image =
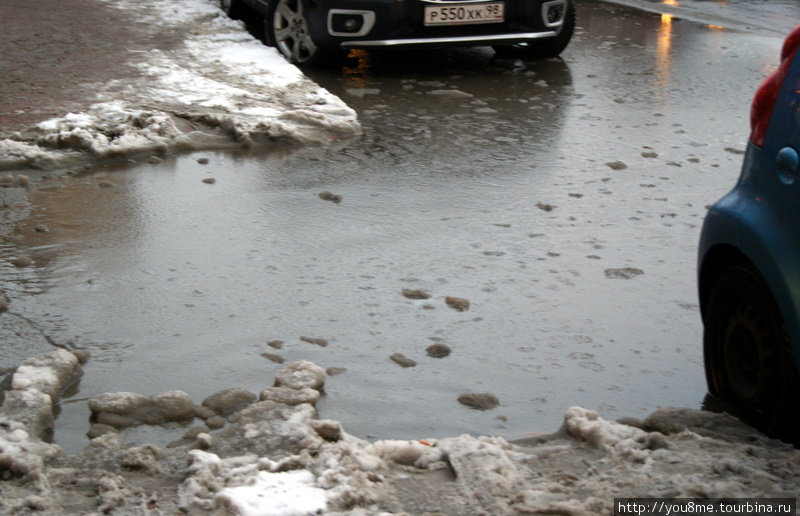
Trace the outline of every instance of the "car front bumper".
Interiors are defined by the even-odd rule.
[[[396,48],[426,46],[446,46],[451,45],[455,46],[468,44],[477,45],[512,44],[531,41],[538,39],[555,37],[557,32],[549,31],[547,32],[492,34],[482,35],[408,38],[395,39],[361,40],[342,41],[340,45],[344,48],[362,48],[389,47]]]
[[[387,48],[496,45],[507,45],[556,37],[561,30],[567,11],[571,6],[571,0],[331,0],[318,0],[307,11],[309,25],[314,41],[327,48]],[[443,25],[425,25],[425,7],[440,6],[474,6],[494,2],[503,2],[504,14],[502,22]]]

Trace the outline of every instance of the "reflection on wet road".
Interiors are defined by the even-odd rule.
[[[320,415],[340,420],[348,432],[362,436],[407,438],[475,433],[521,434],[556,430],[566,407],[576,404],[598,409],[607,417],[642,416],[662,405],[699,406],[705,392],[694,278],[695,243],[706,207],[731,187],[740,167],[750,96],[777,54],[781,39],[731,32],[587,1],[581,5],[579,31],[563,60],[533,61],[498,59],[488,48],[421,54],[353,54],[341,68],[310,71],[311,77],[356,108],[366,131],[359,142],[274,156],[203,153],[120,169],[53,178],[31,193],[32,210],[2,250],[4,280],[16,293],[15,310],[38,322],[53,339],[92,351],[78,399],[113,390],[148,394],[183,389],[197,401],[223,388],[242,387],[259,393],[283,362],[305,359],[346,371],[329,379]],[[86,430],[84,404],[66,404],[57,439]],[[457,403],[462,393],[494,393],[501,405],[481,412]],[[29,253],[34,265],[15,268],[4,258]],[[432,343],[447,346],[451,354],[440,358],[425,351]],[[453,310],[446,297],[469,299],[468,311]],[[429,299],[409,299],[402,289],[425,290]],[[403,368],[390,357],[398,352],[417,364]],[[326,339],[327,346],[314,345],[301,337]]]

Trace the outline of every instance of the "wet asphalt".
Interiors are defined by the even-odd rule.
[[[464,433],[498,433],[514,437],[555,430],[566,407],[577,404],[599,409],[605,417],[642,416],[663,405],[701,407],[705,393],[701,354],[701,330],[694,285],[694,250],[705,209],[734,184],[745,145],[750,96],[776,58],[779,36],[730,30],[597,2],[582,2],[576,38],[560,60],[499,59],[489,48],[433,53],[355,53],[338,65],[308,70],[309,76],[356,108],[365,130],[359,141],[279,155],[210,152],[169,157],[160,163],[93,170],[49,179],[11,205],[1,249],[4,288],[14,294],[13,317],[4,317],[7,330],[41,349],[55,343],[90,351],[93,357],[75,396],[64,404],[56,439],[77,447],[86,428],[86,398],[112,389],[154,394],[180,388],[198,400],[222,388],[243,387],[258,392],[283,363],[306,358],[334,371],[319,407],[322,416],[340,420],[348,432],[370,438],[442,436]],[[483,412],[458,403],[459,395],[490,393],[500,406]],[[34,88],[24,102],[40,105],[42,117],[58,108]],[[26,124],[31,110],[10,107],[2,124]],[[102,73],[55,59],[66,75]],[[33,267],[11,267],[5,259],[24,253],[34,258]],[[448,296],[469,300],[469,309],[457,310],[447,303]],[[403,289],[424,290],[428,299],[409,299]],[[448,348],[446,357],[430,354],[431,344]]]

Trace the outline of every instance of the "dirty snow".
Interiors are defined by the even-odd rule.
[[[188,431],[180,426],[166,427],[177,434],[173,443],[163,448],[150,444],[124,444],[125,431],[109,428],[97,434],[83,452],[68,457],[59,446],[45,442],[51,426],[36,423],[30,415],[52,413],[62,391],[81,376],[78,357],[62,349],[26,360],[14,374],[0,414],[0,468],[3,496],[0,506],[1,513],[82,514],[105,512],[112,514],[230,513],[242,515],[373,514],[546,514],[593,515],[613,513],[613,497],[750,497],[795,498],[800,477],[800,451],[765,437],[728,415],[684,409],[663,408],[644,420],[608,421],[595,411],[575,406],[566,411],[562,427],[554,433],[511,443],[502,438],[464,435],[440,439],[384,440],[371,443],[349,435],[336,420],[318,420],[312,403],[290,405],[254,398],[233,414],[224,415],[202,406],[193,406],[199,424]],[[308,379],[321,390],[316,366],[308,361],[289,365],[284,374]],[[128,419],[137,418],[138,403],[129,403]],[[137,395],[121,393],[119,409]],[[208,421],[222,419],[213,431]],[[306,380],[295,388],[308,389]],[[24,406],[13,400],[29,400]]]
[[[320,144],[352,137],[361,132],[356,113],[339,99],[304,76],[297,67],[289,64],[273,49],[267,47],[243,30],[242,23],[228,19],[213,0],[179,0],[170,2],[125,0],[117,2],[103,0],[116,8],[132,11],[143,21],[149,21],[165,31],[185,34],[178,48],[166,50],[155,48],[140,52],[136,65],[141,73],[139,77],[122,77],[103,86],[87,85],[85,89],[96,93],[95,99],[85,112],[65,114],[61,117],[41,122],[35,127],[0,140],[0,168],[36,167],[53,168],[91,159],[209,148],[231,145],[253,146],[278,141],[306,144]]]

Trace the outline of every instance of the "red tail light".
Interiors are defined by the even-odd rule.
[[[750,141],[761,148],[763,144],[769,121],[776,101],[791,63],[800,46],[800,26],[797,26],[787,37],[781,50],[781,62],[778,68],[766,78],[758,89],[752,102],[750,115],[751,125]]]

